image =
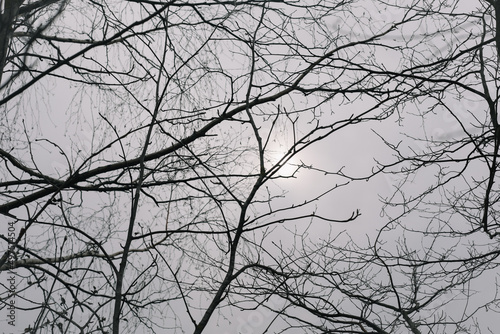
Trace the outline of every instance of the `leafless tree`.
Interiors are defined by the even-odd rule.
[[[393,113],[399,116],[398,133],[385,130],[378,133],[392,153],[392,158],[380,157],[371,177],[383,173],[394,186],[393,195],[385,198],[384,215],[386,222],[375,235],[367,232],[366,240],[341,234],[306,247],[275,247],[274,253],[295,254],[293,261],[277,256],[252,274],[254,285],[242,284],[242,292],[253,291],[256,303],[271,295],[289,302],[280,314],[288,318],[287,332],[297,328],[316,333],[494,333],[499,311],[499,235],[497,175],[499,142],[498,107],[499,95],[498,66],[498,1],[484,1],[473,3],[462,1],[440,2],[412,1],[411,5],[394,1],[378,3],[386,11],[414,18],[413,24],[399,27],[383,46],[401,60],[396,68],[383,70],[392,76],[392,87],[406,90],[410,98],[403,103],[393,104]]]
[[[498,230],[495,219],[496,119],[496,59],[493,2],[477,9],[462,9],[462,1],[436,4],[416,0],[406,6],[395,2],[250,0],[246,1],[10,1],[4,2],[0,35],[1,69],[1,197],[0,210],[7,233],[2,237],[1,271],[14,274],[14,288],[5,280],[1,307],[6,311],[14,300],[16,312],[26,319],[26,332],[101,333],[203,331],[240,309],[271,309],[278,316],[270,318],[266,328],[279,327],[274,331],[309,331],[323,333],[393,333],[408,327],[413,333],[434,332],[453,326],[457,332],[474,322],[480,310],[495,309],[496,296],[451,322],[452,313],[424,313],[457,291],[470,300],[470,284],[496,268]],[[366,246],[333,232],[318,243],[307,237],[316,225],[348,223],[356,219],[360,212],[336,213],[321,208],[332,193],[341,193],[353,182],[383,175],[404,176],[394,197],[387,199],[389,223],[368,239]],[[397,120],[410,140],[396,144],[383,132],[380,136],[396,154],[392,161],[383,161],[371,172],[360,177],[339,166],[315,166],[308,155],[317,144],[341,140],[343,132],[366,131],[366,124]],[[404,123],[415,113],[425,125],[447,112],[459,123],[465,139],[425,137],[420,151],[413,147],[415,127]],[[482,100],[494,109],[461,122],[451,103]],[[322,180],[315,192],[296,197],[280,189],[313,176]],[[407,189],[411,177],[429,177],[428,167],[440,170],[423,189]],[[488,165],[488,176],[482,181],[477,178],[477,167]],[[492,242],[477,247],[478,234],[488,234]],[[458,185],[470,187],[460,192]],[[405,223],[418,218],[418,224]]]

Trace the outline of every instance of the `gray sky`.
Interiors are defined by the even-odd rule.
[[[294,240],[282,238],[284,229],[300,231],[307,230],[309,241],[318,242],[345,231],[356,241],[362,244],[374,239],[377,232],[390,218],[398,215],[400,208],[387,208],[388,216],[381,215],[382,205],[379,199],[389,197],[400,180],[398,176],[379,174],[367,180],[351,180],[333,173],[341,171],[353,178],[365,178],[376,168],[376,161],[389,164],[395,158],[380,137],[399,145],[403,152],[428,149],[424,143],[416,142],[415,137],[445,140],[463,137],[464,133],[457,120],[441,107],[427,113],[433,101],[418,101],[400,107],[404,114],[400,120],[396,114],[383,121],[368,122],[351,125],[312,145],[292,158],[288,165],[306,165],[314,168],[300,170],[295,179],[279,180],[268,185],[272,194],[283,192],[284,196],[270,202],[273,207],[297,205],[332,188],[336,184],[346,184],[296,212],[311,212],[343,220],[359,209],[362,215],[355,221],[344,224],[319,221],[297,220],[278,227],[268,239],[290,246]],[[140,125],[147,124],[151,117],[148,111],[154,109],[154,80],[150,80],[147,85],[103,90],[64,81],[50,76],[36,85],[14,105],[5,108],[6,117],[1,125],[9,125],[12,132],[7,140],[7,133],[1,138],[2,149],[10,151],[28,164],[53,177],[68,176],[67,162],[60,149],[64,151],[73,169],[91,154],[116,139],[116,133],[123,135]],[[260,131],[264,135],[270,128],[271,118],[264,116],[280,107],[292,112],[303,110],[294,130],[291,119],[283,117],[270,138],[268,159],[274,164],[296,138],[300,138],[314,127],[312,109],[322,125],[345,119],[362,112],[374,103],[374,99],[366,98],[348,102],[340,96],[313,108],[325,96],[294,94],[254,111]],[[328,39],[340,33],[346,35],[331,45],[365,37],[387,28],[393,21],[401,18],[401,9],[372,8],[372,2],[360,1],[347,13],[333,12],[322,19],[329,31],[314,30],[298,19],[294,23],[296,31],[285,30],[303,43],[299,51],[318,55],[327,50]],[[94,194],[81,196],[65,195],[65,201],[74,205],[72,212],[81,214],[89,230],[109,224],[101,235],[112,232],[113,227],[123,232],[129,213],[129,198],[122,194],[113,198]],[[193,61],[193,70],[186,70],[186,79],[211,66],[220,66],[233,76],[235,98],[241,100],[245,97],[248,77],[242,75],[250,66],[243,43],[235,44],[219,42],[204,59]],[[175,116],[179,105],[193,111],[228,100],[230,80],[215,71],[207,77],[201,77],[200,82],[214,85],[210,87],[195,82],[186,92],[197,94],[182,102],[175,94],[181,83],[168,93],[161,117]],[[404,36],[415,53],[415,61],[437,56],[451,44],[457,44],[467,33],[480,28],[465,24],[456,34],[456,41],[434,38],[438,42],[428,43],[422,36],[435,27],[432,21],[410,24],[397,34],[387,36],[386,44],[398,44]],[[223,309],[221,317],[212,319],[206,333],[261,333],[274,316],[264,309],[243,312]],[[263,67],[254,80],[264,88],[251,90],[250,96],[269,93],[270,87],[265,85],[286,69],[304,69],[308,65],[299,57],[283,60],[290,49],[281,50],[276,46],[267,51],[278,53],[257,60],[256,65]],[[209,151],[210,145],[219,144],[221,151],[252,144],[254,140],[250,127],[235,121],[216,128],[217,138],[209,138],[193,149]],[[459,116],[467,130],[474,134],[479,131],[476,126],[487,117],[484,103],[467,95],[459,100],[451,93],[443,98],[449,108]],[[92,161],[92,168],[122,159],[136,157],[144,139],[144,133],[135,133],[126,137],[120,145],[116,143]],[[164,206],[154,206],[150,199],[145,198],[137,220],[153,230],[161,228],[170,213]],[[398,52],[376,47],[376,51],[361,49],[358,57],[383,64],[389,69],[399,69],[403,62]],[[130,60],[121,55],[119,47],[110,47],[109,54],[89,52],[84,64],[99,67],[93,60],[105,61],[111,67],[128,69]],[[174,143],[173,137],[190,134],[195,126],[172,125],[172,138],[157,129],[152,138],[152,150]],[[408,195],[422,192],[435,181],[435,171],[429,168],[415,175],[405,188]],[[163,41],[154,39],[150,44],[140,44],[143,58],[133,65],[146,67],[154,73],[155,68],[145,63],[148,59],[157,65]],[[69,11],[60,24],[72,27],[84,26],[95,22],[100,27],[99,18],[93,18],[90,12]],[[208,31],[191,38],[172,33],[170,42],[175,44],[176,52],[188,54]],[[230,164],[233,170],[256,171],[258,166],[255,153],[246,153]],[[198,219],[189,215],[191,209],[179,205],[172,208],[171,224],[177,227]],[[42,226],[31,229],[30,242],[43,239],[50,248],[51,231]],[[318,71],[304,79],[304,84],[333,81],[328,72]],[[470,285],[481,291],[483,286],[492,286],[499,272],[492,272]],[[416,213],[406,218],[418,227],[426,225],[429,218]],[[464,301],[458,300],[443,308],[451,314],[460,312]],[[180,316],[177,325],[188,333],[192,328],[187,317]],[[465,175],[473,178],[475,173],[484,177],[486,168],[480,164]],[[167,72],[175,67],[173,52],[169,49],[166,56]],[[109,252],[121,249],[119,240],[111,240],[104,246]],[[127,11],[119,14],[132,21],[146,13]],[[425,247],[426,242],[412,236],[407,244],[413,247]],[[34,320],[18,312],[19,329]],[[464,11],[477,7],[479,2],[458,1]],[[169,199],[170,189],[164,188],[153,194],[162,199]],[[470,299],[472,305],[488,297],[489,290]],[[488,241],[483,235],[462,242],[476,242],[484,246]],[[173,193],[173,199],[191,194],[189,189]],[[10,218],[1,215],[1,228],[5,229]],[[91,212],[96,208],[100,209],[110,203],[109,212]],[[481,318],[486,327],[492,318],[485,313]],[[216,109],[210,109],[203,117],[215,117]],[[58,74],[74,76],[69,69],[63,68]],[[274,333],[283,324],[278,321],[270,332]],[[61,218],[55,214],[43,217],[48,220]],[[255,23],[241,21],[241,26],[250,27]],[[280,172],[290,174],[290,166],[285,166]],[[464,181],[456,181],[453,186],[464,187]],[[303,9],[297,9],[295,15],[299,19]],[[267,31],[261,38],[270,38],[271,32]],[[111,82],[117,78],[101,75]],[[6,179],[7,171],[2,169],[2,177]],[[269,72],[266,66],[275,70],[277,74]],[[463,220],[457,220],[460,226],[466,225]],[[404,6],[401,0],[391,2]],[[254,215],[261,213],[256,205]],[[134,4],[118,5],[133,8]],[[314,44],[324,48],[313,49]],[[241,194],[248,190],[242,186]],[[0,324],[6,323],[3,315]],[[279,308],[281,301],[274,301]],[[2,284],[6,276],[2,273]]]

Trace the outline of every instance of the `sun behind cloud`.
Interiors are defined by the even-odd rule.
[[[267,169],[276,168],[280,165],[277,175],[285,177],[291,177],[296,173],[299,162],[296,156],[291,156],[288,148],[283,145],[276,145],[266,150],[267,165],[266,167]]]

